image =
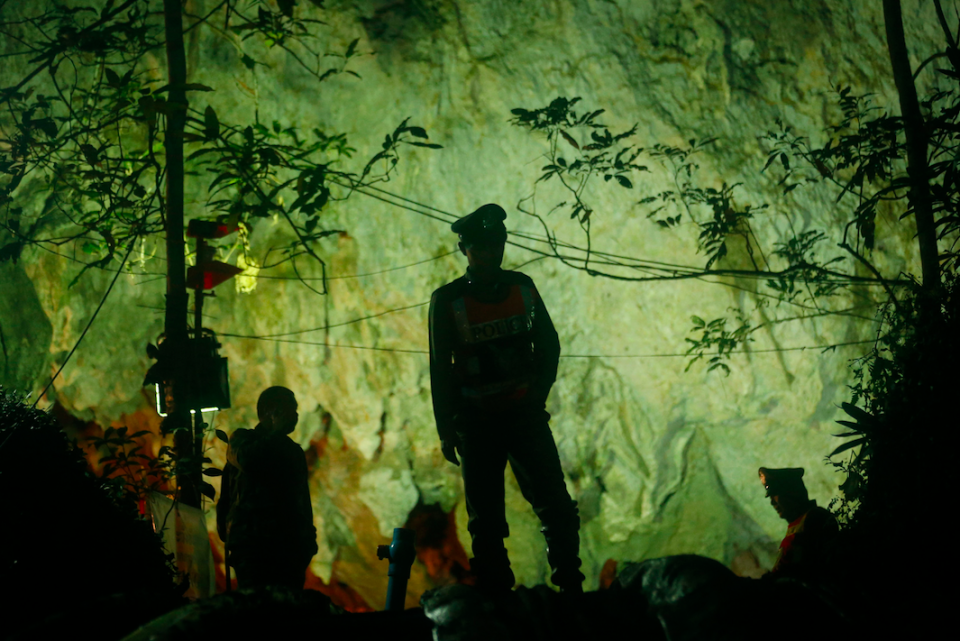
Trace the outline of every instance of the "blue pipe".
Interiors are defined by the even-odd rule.
[[[404,610],[407,583],[410,575],[410,570],[416,555],[414,544],[415,538],[414,530],[395,527],[393,539],[390,545],[379,545],[377,551],[378,559],[390,559],[388,574],[389,578],[386,603],[386,610]]]

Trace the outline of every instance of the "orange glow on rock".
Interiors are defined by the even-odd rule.
[[[617,578],[617,574],[618,562],[612,558],[605,561],[600,572],[599,579],[599,589],[603,590],[609,588]]]
[[[473,584],[476,578],[470,573],[468,556],[457,535],[455,516],[455,509],[446,514],[436,505],[417,505],[411,513],[405,527],[416,531],[416,548],[417,558],[424,566],[431,581],[438,587],[456,583]]]
[[[362,597],[347,584],[336,580],[336,572],[331,578],[330,584],[326,584],[323,580],[308,569],[304,589],[315,590],[329,597],[334,604],[349,612],[373,612],[374,610]]]

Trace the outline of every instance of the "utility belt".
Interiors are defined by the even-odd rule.
[[[529,381],[511,380],[491,384],[462,386],[460,391],[462,397],[471,405],[486,412],[496,412],[509,411],[515,409],[529,393]]]

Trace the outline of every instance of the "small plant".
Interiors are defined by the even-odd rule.
[[[129,433],[127,427],[107,427],[102,437],[92,437],[87,441],[98,451],[107,453],[99,457],[100,475],[107,479],[115,479],[123,490],[140,501],[144,500],[151,491],[168,491],[173,477],[172,472],[174,465],[171,455],[171,447],[162,446],[157,456],[151,456],[144,451],[144,445],[139,439],[152,433],[146,430]]]
[[[129,433],[127,427],[108,427],[101,436],[88,438],[89,445],[102,454],[97,460],[101,467],[99,474],[114,490],[134,499],[142,506],[151,491],[176,495],[176,479],[178,468],[196,465],[196,461],[178,454],[175,448],[168,445],[161,445],[156,456],[151,455],[145,447],[143,437],[154,434],[146,430]],[[208,456],[201,456],[202,474],[208,477],[222,476],[222,470],[210,465],[212,461]],[[212,501],[215,497],[215,489],[209,482],[201,481],[200,492]],[[227,435],[219,428],[215,433],[219,440],[228,443]]]

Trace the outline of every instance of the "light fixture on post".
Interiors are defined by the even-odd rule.
[[[189,221],[187,235],[196,239],[196,264],[187,269],[187,287],[194,289],[195,299],[193,336],[189,339],[188,358],[189,367],[183,390],[176,395],[186,406],[194,417],[197,434],[202,430],[202,413],[230,408],[230,397],[227,359],[218,355],[219,343],[214,332],[202,327],[202,309],[204,297],[214,295],[204,293],[243,271],[235,266],[213,259],[215,249],[207,244],[206,240],[225,237],[236,230],[236,226],[231,227],[223,223],[194,219]],[[178,382],[173,380],[171,362],[173,356],[162,338],[154,345],[148,345],[147,354],[158,361],[147,372],[144,385],[154,385],[157,411],[162,418],[174,411],[172,388]]]
[[[211,330],[204,330],[200,339],[191,338],[190,343],[194,356],[194,366],[187,381],[185,400],[191,414],[196,414],[196,407],[202,412],[208,412],[226,409],[231,406],[229,383],[228,358],[218,355],[219,343]],[[172,389],[173,382],[170,372],[169,360],[162,336],[157,345],[148,345],[147,354],[158,361],[148,371],[143,385],[154,385],[155,403],[158,414],[162,417],[166,417],[172,409],[173,398]]]

